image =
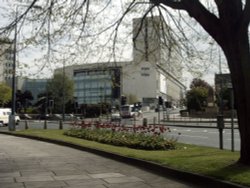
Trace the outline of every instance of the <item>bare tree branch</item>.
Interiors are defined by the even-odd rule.
[[[150,0],[150,2],[158,6],[158,5],[163,4],[174,9],[182,10],[186,10],[184,5],[182,1],[170,0]]]
[[[243,16],[242,22],[243,26],[248,27],[250,23],[250,0],[246,0],[245,9],[244,7]]]
[[[22,18],[26,16],[35,5],[38,0],[33,0],[33,1],[28,7],[24,13],[17,17],[17,19],[16,19],[7,26],[2,28],[0,28],[0,30],[3,30],[0,32],[0,36],[1,35],[7,32],[8,31],[13,29],[20,20],[22,20]]]
[[[178,0],[180,1],[172,0],[151,0],[151,2],[165,5],[175,9],[183,10],[187,11],[189,15],[195,19],[219,44],[221,40],[221,26],[219,20],[215,15],[210,12],[201,4],[199,0]]]

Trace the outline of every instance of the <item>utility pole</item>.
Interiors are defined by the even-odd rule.
[[[219,52],[219,72],[220,84],[220,88],[219,99],[220,97],[219,115],[217,117],[217,126],[219,130],[219,141],[220,149],[224,150],[223,149],[223,134],[224,124],[223,107],[223,98],[222,94],[223,86],[223,79],[221,63],[221,59],[220,50]]]
[[[62,83],[63,88],[62,91],[63,89],[62,93],[63,91],[62,105],[62,120],[65,121],[65,57],[63,60],[63,78]]]
[[[9,123],[8,127],[10,131],[15,131],[16,127],[15,126],[16,122],[15,121],[16,101],[16,65],[17,59],[16,61],[17,53],[17,44],[18,26],[18,22],[21,20],[18,20],[18,10],[19,6],[23,6],[26,7],[30,5],[21,4],[17,4],[19,5],[16,5],[15,23],[14,33],[13,46],[13,57],[12,74],[12,101],[11,114],[9,117]],[[43,9],[39,6],[34,6],[31,8],[38,9]]]
[[[10,131],[15,131],[15,120],[16,102],[16,62],[17,44],[17,28],[18,10],[18,6],[16,6],[16,11],[15,20],[16,22],[14,30],[13,50],[13,57],[12,74],[12,102],[11,115],[9,117],[9,124],[8,126]]]

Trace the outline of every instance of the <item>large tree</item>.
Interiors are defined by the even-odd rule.
[[[57,73],[59,74],[55,74],[53,78],[47,83],[47,92],[51,94],[50,96],[54,101],[54,112],[62,113],[63,107],[63,103],[65,104],[74,99],[74,84],[73,80],[71,80],[64,74]]]
[[[33,0],[27,10],[22,12],[19,17],[5,27],[1,29],[1,33],[12,30],[17,23],[21,21],[34,6],[38,4],[42,6],[43,10],[39,12],[29,19],[41,23],[41,27],[37,26],[33,36],[27,38],[27,44],[31,42],[45,44],[45,38],[48,39],[48,49],[50,49],[52,41],[59,41],[61,37],[54,37],[59,36],[66,35],[65,40],[76,39],[72,44],[81,44],[82,41],[89,42],[83,38],[89,35],[99,41],[112,38],[116,41],[119,33],[118,31],[125,19],[125,15],[139,9],[143,5],[147,5],[144,12],[136,12],[144,18],[155,9],[161,14],[165,11],[166,15],[171,15],[167,19],[176,24],[176,28],[183,30],[179,33],[184,34],[189,32],[185,32],[185,28],[180,26],[180,19],[174,20],[175,13],[171,12],[169,8],[175,11],[177,15],[183,15],[182,18],[186,17],[186,13],[202,27],[217,43],[221,48],[225,55],[231,74],[238,113],[238,118],[241,141],[241,153],[239,162],[250,165],[250,97],[250,89],[249,85],[250,81],[250,60],[249,37],[250,7],[250,0],[215,0],[211,1],[199,0],[137,0],[125,1],[129,2],[119,10],[115,9],[106,11],[108,6],[113,7],[117,1],[78,0],[66,1],[48,0],[43,3],[37,0]],[[103,23],[96,23],[97,17],[108,18],[112,21],[102,22],[108,26],[100,31],[92,32]],[[167,34],[168,38],[174,37],[177,33],[172,29],[162,31]],[[98,39],[97,35],[110,30],[115,28],[107,35]],[[120,16],[114,15],[115,12],[123,12]],[[83,48],[78,48],[87,51],[88,44]],[[183,44],[187,49],[192,46]],[[94,22],[96,27],[90,28],[90,27]],[[179,40],[174,40],[171,44],[175,44]],[[104,48],[114,51],[115,47],[111,48]],[[197,37],[201,34],[197,32]],[[72,36],[69,32],[73,31]],[[96,51],[91,48],[90,51]],[[115,46],[116,42],[112,42]],[[54,24],[49,23],[54,22]]]
[[[18,104],[17,107],[20,108],[16,110],[19,111],[19,114],[23,107],[25,114],[28,106],[29,107],[31,105],[31,101],[34,99],[32,94],[31,91],[27,90],[26,89],[23,93],[21,90],[17,90],[16,95],[16,103]]]
[[[151,2],[158,6],[167,6],[176,9],[185,11],[201,25],[207,32],[219,45],[222,49],[226,57],[231,74],[232,81],[236,102],[240,134],[241,142],[241,153],[239,162],[250,165],[250,115],[250,89],[249,85],[250,81],[250,59],[249,36],[250,8],[250,0],[214,0],[219,15],[215,15],[204,6],[200,0],[151,0]]]
[[[203,80],[198,78],[194,78],[191,83],[190,85],[190,89],[186,94],[187,106],[189,110],[195,110],[199,111],[202,110],[202,107],[206,107],[209,101],[209,98],[213,100],[213,89],[207,82]]]

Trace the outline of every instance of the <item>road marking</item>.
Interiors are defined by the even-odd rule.
[[[234,141],[240,142],[240,139],[236,138],[234,138]],[[231,141],[233,139],[230,138],[228,139],[225,140]]]
[[[190,137],[193,138],[197,138],[208,139],[208,137],[202,136],[194,136],[182,134],[180,136]]]

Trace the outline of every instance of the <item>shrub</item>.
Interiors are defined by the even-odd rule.
[[[84,139],[118,146],[123,146],[131,148],[149,150],[166,150],[175,149],[176,139],[168,139],[164,138],[161,134],[169,130],[162,126],[156,127],[151,126],[147,127],[139,126],[131,128],[118,126],[110,124],[103,125],[99,125],[93,124],[92,125],[86,124],[86,126],[78,127],[74,127],[64,132],[65,135]]]

